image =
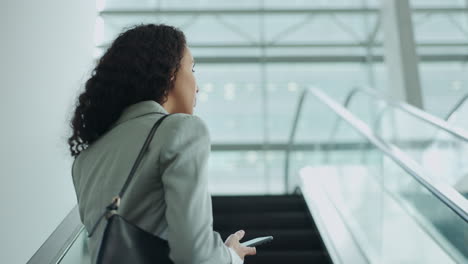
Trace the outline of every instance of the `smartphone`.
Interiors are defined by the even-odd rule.
[[[249,247],[253,247],[264,244],[265,243],[269,242],[273,240],[273,236],[267,236],[265,237],[260,237],[249,240],[245,242],[241,243],[241,245]]]

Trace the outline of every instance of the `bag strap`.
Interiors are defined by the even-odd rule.
[[[148,135],[140,151],[122,188],[117,196],[113,198],[112,202],[106,208],[105,212],[101,215],[89,234],[88,237],[91,237],[94,233],[99,224],[104,217],[108,218],[114,214],[115,214],[120,204],[120,201],[134,176],[135,173],[145,153],[146,152],[157,129],[164,119],[173,114],[166,114],[158,120],[153,126]],[[164,114],[163,112],[159,114]]]

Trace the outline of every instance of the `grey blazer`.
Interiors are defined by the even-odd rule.
[[[219,234],[213,231],[212,205],[207,183],[207,162],[211,148],[209,132],[206,125],[199,117],[187,114],[174,114],[165,119],[158,129],[134,177],[121,201],[119,213],[141,228],[168,241],[170,248],[170,257],[176,264],[195,263],[220,264],[232,262],[232,253],[224,244]],[[72,175],[78,201],[81,220],[89,232],[112,199],[120,190],[152,126],[162,115],[156,112],[168,113],[161,105],[153,101],[143,101],[127,107],[112,128],[76,157],[72,169]],[[95,262],[106,221],[102,221],[88,243],[92,261]]]

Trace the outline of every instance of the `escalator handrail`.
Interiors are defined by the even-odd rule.
[[[423,176],[425,173],[422,167],[416,162],[411,159],[408,155],[392,144],[387,142],[376,134],[362,121],[356,117],[347,109],[316,88],[304,89],[301,95],[289,140],[285,159],[286,165],[289,163],[290,150],[293,144],[299,117],[301,113],[304,100],[306,96],[310,93],[342,119],[355,129],[370,142],[386,155],[390,158],[439,200],[446,205],[455,213],[461,217],[466,222],[468,222],[468,202],[457,192],[451,187],[446,185],[436,184],[426,177]],[[285,173],[285,183],[289,181],[289,175]],[[290,167],[285,165],[285,168]]]
[[[344,107],[348,109],[349,105],[356,94],[361,93],[365,94],[374,98],[379,99],[384,101],[388,104],[422,121],[435,126],[460,139],[468,143],[468,131],[451,125],[444,120],[438,118],[428,113],[406,103],[396,100],[392,99],[388,96],[377,91],[372,89],[358,88],[353,88],[348,94],[343,104]]]
[[[455,114],[459,109],[468,99],[468,93],[467,93],[456,103],[448,113],[445,118],[446,121],[449,121],[453,114]]]
[[[78,205],[75,205],[63,220],[29,260],[26,264],[40,264],[45,263],[56,264],[60,263],[62,259],[77,239],[81,233],[85,231],[85,228],[81,221],[79,214],[79,209]]]

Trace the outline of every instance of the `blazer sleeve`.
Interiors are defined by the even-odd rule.
[[[168,225],[168,241],[170,249],[170,258],[177,264],[196,263],[205,264],[231,264],[231,254],[218,233],[213,231],[213,222],[211,196],[208,190],[207,173],[207,164],[211,148],[210,137],[206,124],[198,117],[184,114],[175,116],[175,120],[169,124],[169,140],[165,142],[161,150],[160,161],[165,201],[167,206],[165,214]]]

